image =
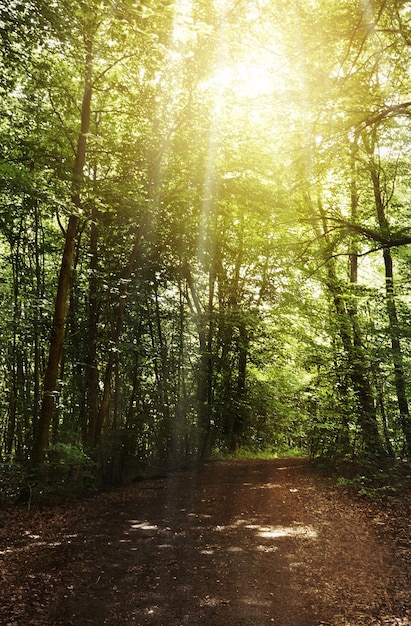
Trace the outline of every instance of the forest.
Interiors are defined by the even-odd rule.
[[[330,459],[406,459],[411,453],[410,381],[411,231],[409,224],[411,199],[411,5],[404,0],[13,0],[0,3],[0,268],[0,487],[13,493],[24,484],[62,485],[72,490],[100,482],[117,483],[148,467],[176,468],[218,455],[295,452]]]

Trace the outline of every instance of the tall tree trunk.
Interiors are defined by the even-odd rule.
[[[10,358],[10,363],[9,367],[11,376],[10,384],[8,418],[6,437],[6,453],[10,455],[16,450],[16,437],[18,429],[22,427],[20,423],[22,403],[22,397],[24,393],[23,382],[21,375],[22,351],[23,347],[22,342],[21,315],[22,311],[21,306],[21,286],[20,282],[22,267],[22,258],[23,254],[22,247],[22,236],[26,226],[23,213],[20,218],[16,234],[12,228],[9,239],[12,268],[13,292],[13,314],[12,329],[13,335],[9,352]]]
[[[33,438],[37,437],[36,436],[39,413],[40,397],[40,380],[41,362],[40,335],[40,302],[43,292],[42,269],[40,255],[40,245],[39,234],[42,233],[39,215],[38,202],[36,202],[34,209],[35,255],[35,272],[36,282],[35,286],[36,300],[36,305],[34,311],[34,384],[33,399],[32,424]]]
[[[211,427],[213,396],[213,387],[212,383],[213,377],[212,345],[214,328],[212,318],[214,297],[215,281],[215,273],[214,268],[210,270],[209,279],[209,285],[208,302],[205,314],[199,299],[189,267],[185,265],[184,270],[184,275],[187,281],[189,293],[186,293],[190,309],[197,319],[197,327],[199,339],[199,345],[200,359],[197,386],[197,396],[199,440],[198,453],[200,460],[206,459],[211,448],[212,427]]]
[[[320,201],[318,201],[318,209],[322,224],[322,231],[318,232],[319,239],[324,242],[322,252],[326,265],[327,276],[326,285],[331,295],[337,317],[338,329],[341,340],[347,359],[348,371],[358,403],[358,421],[361,429],[363,442],[365,450],[371,456],[381,456],[385,454],[378,428],[375,403],[371,385],[367,370],[366,361],[356,314],[354,310],[348,310],[344,299],[341,294],[341,286],[337,276],[334,260],[331,253],[327,221]],[[308,203],[314,213],[311,199],[307,197]],[[351,273],[355,270],[351,267]]]
[[[383,253],[384,259],[386,283],[386,302],[389,325],[394,373],[396,392],[401,424],[405,440],[406,453],[411,455],[411,424],[409,408],[406,392],[406,386],[401,345],[400,340],[400,334],[395,297],[392,256],[389,249],[384,249]]]
[[[246,410],[244,402],[246,387],[247,361],[248,357],[249,335],[245,320],[241,320],[239,324],[238,355],[238,362],[237,385],[236,393],[237,401],[236,403],[237,407],[236,416],[233,423],[233,436],[236,447],[239,443],[244,431],[246,414]]]
[[[141,381],[140,354],[136,350],[135,359],[132,369],[131,391],[128,399],[123,433],[122,438],[122,443],[119,455],[118,467],[119,479],[124,475],[124,471],[128,460],[136,453],[137,445],[141,431],[140,427],[142,422],[141,413],[141,402],[139,408],[137,408],[138,402],[141,396]],[[142,326],[141,319],[139,325],[135,338],[137,342],[140,342]]]
[[[170,377],[168,351],[167,344],[165,340],[161,322],[160,308],[158,294],[158,286],[157,279],[154,275],[155,317],[156,333],[160,358],[160,365],[158,382],[159,392],[160,408],[162,416],[162,421],[160,430],[159,443],[161,447],[161,455],[164,461],[169,462],[172,451],[172,429],[170,409],[169,390]]]
[[[389,433],[388,421],[385,406],[385,399],[383,377],[378,364],[374,371],[374,385],[377,391],[377,404],[380,412],[384,435],[385,443],[388,453],[391,458],[395,458],[395,451],[392,445]]]
[[[17,371],[18,369],[17,362],[19,346],[18,345],[18,322],[20,318],[19,301],[19,264],[18,259],[19,255],[18,248],[15,254],[12,248],[11,252],[13,273],[13,335],[9,352],[10,361],[9,366],[9,371],[11,375],[8,408],[8,418],[6,436],[6,454],[11,455],[13,451],[15,443],[16,423],[17,419],[18,389]]]
[[[162,412],[167,423],[170,419],[169,402],[169,396],[168,392],[170,376],[168,358],[168,350],[164,335],[162,328],[161,319],[160,308],[158,294],[158,285],[156,277],[154,277],[155,314],[156,326],[159,350],[160,354],[161,373],[160,380],[160,393],[162,405]],[[169,427],[169,423],[166,428],[166,431]]]
[[[362,434],[365,450],[371,455],[383,456],[384,452],[377,423],[375,402],[370,381],[368,375],[365,356],[357,320],[352,311],[347,311],[344,300],[341,296],[334,270],[329,267],[328,272],[329,276],[328,287],[331,292],[338,320],[340,337],[346,354],[350,376],[359,407],[359,415],[358,419]]]
[[[179,339],[178,350],[177,373],[177,394],[178,398],[175,410],[176,423],[179,434],[178,437],[176,453],[180,462],[184,458],[188,458],[190,454],[190,430],[187,422],[188,402],[186,376],[185,369],[186,365],[185,342],[185,330],[186,326],[184,300],[184,295],[181,278],[178,280],[179,294]]]
[[[390,248],[383,248],[383,256],[385,271],[386,303],[387,315],[389,323],[389,328],[396,394],[401,424],[405,442],[406,453],[411,455],[411,423],[409,407],[406,392],[406,383],[404,371],[403,360],[400,338],[401,336],[399,327],[395,295],[393,267],[393,262]],[[389,238],[390,236],[390,228],[386,214],[380,182],[380,177],[376,165],[372,162],[370,168],[371,177],[373,186],[377,217],[382,234]]]
[[[90,230],[89,249],[90,258],[88,320],[88,335],[86,375],[86,413],[83,417],[82,432],[83,430],[83,443],[86,449],[90,449],[94,446],[95,432],[95,426],[97,422],[99,403],[98,391],[99,377],[97,358],[97,349],[98,305],[98,283],[97,279],[98,257],[97,241],[98,239],[97,216],[97,209],[93,207],[91,218]]]
[[[92,66],[93,60],[91,40],[86,40],[86,49],[85,78],[81,114],[81,125],[73,169],[72,190],[72,196],[71,200],[75,210],[70,216],[65,234],[65,242],[59,276],[48,358],[44,378],[42,403],[32,450],[32,465],[38,469],[43,463],[45,452],[49,444],[49,436],[50,426],[55,408],[55,395],[60,361],[64,342],[65,320],[75,249],[75,243],[79,221],[79,211],[81,207],[81,193],[87,146],[87,139],[90,127],[92,88]]]
[[[203,434],[203,438],[200,450],[200,456],[201,460],[207,459],[212,447],[212,434],[211,423],[212,417],[213,395],[213,346],[214,324],[213,320],[214,302],[215,276],[215,271],[213,267],[209,273],[209,282],[207,311],[208,325],[206,351],[203,355],[202,364],[202,371],[204,378],[204,395],[203,397],[205,401],[202,406],[203,410],[200,425]]]

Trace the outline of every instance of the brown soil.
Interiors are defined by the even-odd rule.
[[[234,461],[214,463],[200,470],[171,474],[165,479],[147,480],[110,494],[103,494],[74,505],[49,509],[2,513],[0,533],[3,545],[0,552],[0,624],[18,626],[152,625],[157,626],[266,626],[339,626],[410,625],[411,541],[407,516],[410,502],[378,505],[352,497],[315,472],[305,459],[284,459],[265,461]]]

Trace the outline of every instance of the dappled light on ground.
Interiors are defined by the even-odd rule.
[[[383,528],[380,515],[374,525],[364,514],[361,506],[321,482],[306,461],[296,460],[285,465],[277,461],[250,461],[217,463],[198,472],[170,476],[155,485],[150,481],[123,491],[118,497],[104,496],[93,501],[86,515],[79,515],[60,535],[53,533],[47,536],[33,525],[15,546],[15,552],[2,554],[10,563],[20,562],[23,574],[17,585],[25,592],[15,613],[11,601],[3,600],[8,623],[29,626],[73,626],[91,624],[98,626],[273,626],[409,626],[409,601],[403,569],[394,569],[389,550],[376,534]],[[40,598],[34,609],[27,598]]]
[[[146,498],[154,492],[153,508],[140,510],[145,515],[126,518],[122,536],[118,535],[118,544],[124,545],[135,560],[130,568],[141,581],[145,596],[156,601],[138,609],[143,624],[161,625],[171,609],[167,591],[171,588],[181,604],[180,618],[172,617],[171,624],[221,624],[226,622],[236,624],[276,624],[280,626],[317,626],[321,611],[332,625],[332,612],[337,615],[341,601],[359,607],[357,614],[363,614],[369,586],[372,582],[372,603],[376,603],[384,585],[381,575],[384,555],[375,550],[369,555],[370,536],[357,537],[352,517],[339,509],[330,512],[328,503],[323,501],[316,482],[294,479],[299,466],[298,460],[292,465],[260,463],[241,481],[241,471],[246,465],[221,465],[215,475],[210,472],[200,476],[190,475],[183,481],[177,476],[170,477],[154,490],[150,481],[138,491]],[[186,617],[181,612],[189,600]],[[146,579],[143,572],[152,570],[152,574]],[[194,622],[187,616],[196,614]],[[338,533],[337,546],[332,546]],[[332,530],[337,522],[339,531]]]
[[[246,525],[246,528],[255,529],[260,537],[269,538],[294,537],[300,537],[314,539],[318,536],[316,531],[311,527],[307,527],[302,525],[298,525],[289,527],[274,526],[272,527],[253,525]]]
[[[147,522],[142,522],[134,520],[130,520],[131,526],[130,525],[131,530],[137,530],[142,529],[140,530],[154,531],[158,530],[158,529],[157,525],[150,524]]]
[[[268,483],[260,485],[254,486],[256,485],[251,485],[251,483],[244,483],[245,486],[250,485],[252,490],[259,489],[268,489],[281,488],[281,485],[279,484]]]
[[[58,541],[45,540],[44,536],[40,534],[34,534],[29,531],[25,531],[22,535],[22,545],[7,546],[0,550],[0,556],[8,554],[21,552],[27,550],[24,542],[24,538],[38,547],[56,548],[63,545],[68,547],[72,541],[76,539],[78,535],[74,534],[64,535],[62,539]]]
[[[251,531],[247,546],[231,545],[224,547],[218,541],[210,545],[203,545],[203,537],[199,537],[202,545],[193,547],[203,555],[214,555],[216,551],[224,550],[231,554],[254,550],[267,553],[278,551],[278,545],[269,545],[253,544],[252,538],[274,539],[276,540],[285,538],[318,539],[318,533],[313,527],[295,522],[289,526],[279,526],[260,525],[243,518],[238,518],[230,525],[218,526],[207,528],[208,533],[216,533],[221,536],[222,532],[228,538],[237,530]],[[142,531],[143,536],[151,539],[169,534],[173,538],[186,534],[180,530],[174,530],[169,526],[160,526],[147,521],[127,520],[130,525],[129,530],[124,531],[127,536],[130,531]],[[186,517],[192,520],[204,519],[209,520],[211,515],[199,515],[195,513],[189,513]],[[161,550],[174,548],[172,543],[161,543],[156,547]],[[132,543],[131,539],[120,538],[119,543]],[[132,545],[130,550],[136,550]]]

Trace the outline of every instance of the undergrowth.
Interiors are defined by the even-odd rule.
[[[35,477],[29,464],[20,462],[11,456],[0,464],[0,505],[6,507],[14,504],[32,506],[58,503],[85,495],[96,490],[96,465],[93,460],[77,447],[67,444],[58,443],[48,449],[45,463],[41,473],[41,478]]]
[[[299,457],[306,456],[307,452],[299,448],[292,448],[284,447],[276,449],[268,448],[270,449],[258,449],[247,447],[238,447],[235,451],[219,450],[215,450],[212,455],[212,460],[236,460],[257,459],[266,460],[289,457]]]
[[[385,459],[379,463],[355,460],[350,462],[346,461],[337,463],[333,466],[332,471],[337,477],[336,479],[337,485],[350,490],[360,496],[375,500],[382,500],[400,498],[404,492],[411,490],[411,464],[409,460],[393,459]],[[316,465],[326,469],[326,467],[320,463],[316,462]]]

